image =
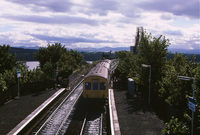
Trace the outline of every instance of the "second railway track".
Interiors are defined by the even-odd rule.
[[[32,134],[41,135],[49,135],[64,134],[70,122],[70,118],[72,114],[71,112],[74,110],[74,107],[79,98],[82,93],[82,82],[78,87],[67,96],[63,101],[54,111],[49,117],[42,125],[37,131],[33,131]]]

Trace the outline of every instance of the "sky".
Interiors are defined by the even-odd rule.
[[[45,47],[49,42],[50,44],[57,43],[61,43],[68,48],[80,48],[93,47],[97,48],[106,47],[126,47],[133,46],[135,42],[136,27],[143,27],[147,33],[151,33],[153,36],[158,37],[162,34],[167,39],[169,39],[171,44],[169,48],[184,49],[200,49],[200,0],[0,0],[0,45],[7,44],[14,47],[24,46],[28,47],[39,46]]]

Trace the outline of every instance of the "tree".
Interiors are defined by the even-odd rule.
[[[164,124],[167,126],[160,132],[164,135],[185,135],[189,134],[189,130],[186,124],[181,121],[177,120],[179,119],[177,118],[172,117],[172,118],[169,122],[169,123]]]
[[[49,44],[48,43],[47,48],[41,47],[38,52],[38,53],[35,54],[36,59],[40,62],[40,66],[42,70],[43,69],[43,65],[44,66],[46,62],[50,62],[52,65],[57,63],[63,53],[64,53],[68,50],[60,43],[56,43],[54,44]]]
[[[162,71],[164,72],[164,76],[162,78],[159,82],[159,86],[158,93],[159,91],[160,100],[164,100],[164,102],[171,105],[173,110],[176,110],[173,115],[176,115],[180,120],[185,122],[188,123],[187,127],[191,127],[188,125],[192,122],[186,117],[191,117],[187,114],[191,114],[191,110],[188,109],[188,100],[189,96],[192,96],[193,82],[192,80],[188,81],[179,80],[176,76],[187,76],[195,78],[195,98],[197,101],[197,105],[195,115],[195,122],[194,132],[198,133],[197,129],[200,130],[197,128],[198,122],[199,124],[198,118],[200,113],[199,108],[200,97],[196,95],[199,95],[200,91],[200,84],[199,86],[200,78],[200,65],[196,63],[194,63],[195,59],[195,57],[192,58],[190,62],[188,59],[190,59],[182,54],[175,53],[174,58],[166,62],[166,68]]]
[[[174,56],[174,59],[168,60],[166,64],[166,69],[165,67],[164,74],[165,74],[159,82],[159,84],[160,88],[158,89],[159,95],[166,103],[170,104],[175,108],[178,110],[180,118],[181,117],[183,117],[183,114],[187,112],[188,97],[191,96],[192,96],[192,80],[190,81],[183,81],[178,79],[177,76],[187,76],[194,77],[196,73],[195,72],[196,67],[193,63],[194,59],[192,61],[188,61],[188,57],[183,57],[183,54],[178,54],[177,52]]]
[[[1,96],[1,92],[5,91],[6,89],[7,91],[6,81],[4,79],[2,74],[0,72],[0,94]]]
[[[9,45],[5,45],[1,46],[0,44],[0,73],[4,73],[6,69],[7,70],[12,70],[12,68],[16,66],[17,62],[16,57],[15,59],[15,54],[10,54],[10,47]]]
[[[117,69],[120,71],[120,77],[123,78],[127,79],[129,77],[133,77],[134,73],[135,66],[136,64],[135,62],[136,58],[133,54],[132,52],[124,51],[118,51],[120,52],[115,52],[115,53],[117,56],[119,60],[119,64]]]
[[[73,71],[79,67],[83,57],[80,53],[72,50],[68,51],[65,47],[60,44],[62,43],[56,43],[51,45],[49,43],[47,48],[40,48],[38,53],[36,55],[37,60],[40,62],[40,67],[45,74],[47,79],[52,79],[53,77],[53,66],[57,67],[56,68],[54,72],[56,72],[56,75],[61,76],[59,77],[67,78]]]
[[[75,69],[79,67],[83,59],[83,55],[80,53],[71,49],[69,52],[69,54],[66,54],[72,56],[75,61],[74,66]]]
[[[73,71],[77,69],[79,67],[80,67],[81,62],[83,58],[83,56],[78,52],[71,50],[69,51],[68,51],[62,54],[58,62],[58,72],[59,70],[58,76],[65,78],[66,78],[73,73]]]
[[[63,54],[58,62],[58,68],[59,72],[58,76],[65,78],[69,78],[67,77],[72,74],[73,70],[75,70],[76,62],[74,58],[70,55]]]
[[[140,84],[144,87],[141,89],[146,90],[148,86],[148,82],[149,70],[148,68],[144,68],[140,65],[144,64],[151,65],[151,95],[152,99],[156,99],[155,95],[157,95],[157,89],[156,89],[158,81],[162,78],[163,74],[163,68],[165,67],[166,57],[168,53],[167,47],[170,45],[169,40],[164,37],[161,35],[157,38],[152,38],[152,35],[145,32],[141,40],[138,57],[136,71],[137,69],[138,76],[136,80],[138,84]]]

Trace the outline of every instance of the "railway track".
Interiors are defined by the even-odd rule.
[[[79,98],[82,93],[83,87],[82,82],[77,88],[72,91],[71,92],[63,101],[55,110],[49,117],[41,126],[37,131],[33,131],[32,134],[41,135],[51,135],[64,134],[67,128],[68,127],[72,117],[73,113],[73,112],[75,109],[75,105],[77,102]]]
[[[111,132],[110,128],[114,129],[114,127],[109,125],[115,125],[117,124],[112,124],[114,118],[108,118],[113,115],[112,114],[110,110],[110,104],[111,102],[109,97],[109,107],[105,102],[106,100],[95,98],[83,98],[85,97],[79,99],[83,91],[83,78],[82,80],[77,82],[80,84],[69,93],[69,91],[65,94],[68,94],[64,100],[60,98],[60,101],[63,100],[62,102],[56,102],[59,103],[57,109],[53,104],[53,107],[49,105],[52,109],[46,110],[49,112],[44,115],[41,114],[42,116],[39,121],[37,117],[32,118],[35,120],[29,124],[24,125],[27,127],[19,131],[10,133],[14,133],[31,134],[38,135],[55,135],[59,134],[60,135],[65,134],[74,135],[72,134],[78,135],[76,134],[85,135],[105,135],[113,133],[114,132]]]
[[[107,128],[108,124],[107,121],[108,123],[108,113],[105,102],[102,103],[102,102],[91,101],[87,102],[83,99],[80,99],[76,111],[68,128],[66,132],[67,135],[69,134],[70,135],[106,135],[108,134]]]
[[[91,134],[98,135],[102,135],[102,131],[103,119],[103,113],[99,113],[94,111],[90,112],[88,112],[85,117],[84,120],[81,130],[80,135],[93,135]]]

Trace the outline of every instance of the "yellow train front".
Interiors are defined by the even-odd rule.
[[[106,99],[108,97],[108,93],[109,85],[110,75],[109,71],[111,60],[104,60],[99,63],[93,68],[92,69],[85,77],[83,87],[83,98],[92,99]]]

